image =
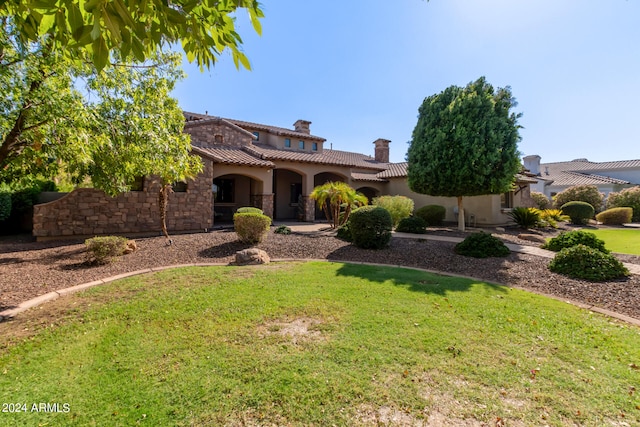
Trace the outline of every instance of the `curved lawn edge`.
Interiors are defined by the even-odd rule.
[[[192,267],[200,267],[233,266],[233,263],[190,263],[188,264],[178,264],[142,269],[130,272],[124,273],[58,290],[33,298],[20,304],[16,307],[0,312],[0,322],[6,321],[23,312],[47,302],[55,300],[62,296],[71,294],[100,285],[109,283],[120,279],[172,269]],[[493,283],[489,281],[470,276],[432,270],[423,268],[391,264],[318,259],[283,258],[270,260],[277,263],[292,262],[320,262],[375,266],[399,268],[418,271],[446,276],[478,281],[485,283]],[[536,292],[526,288],[499,283],[495,284],[509,288],[517,289],[563,302],[597,313],[640,327],[640,319],[588,304],[540,292]]]

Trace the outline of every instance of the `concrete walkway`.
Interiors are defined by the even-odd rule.
[[[282,225],[286,225],[292,229],[292,231],[303,233],[328,232],[331,230],[327,223],[306,223],[284,222],[274,222],[274,226]],[[510,243],[504,243],[512,252],[528,254],[551,259],[555,256],[555,252],[539,248],[534,246],[522,245]],[[456,243],[460,242],[464,239],[460,237],[455,237],[432,235],[428,233],[424,234],[416,234],[397,232],[392,232],[392,237],[403,238],[421,239]],[[637,264],[623,263],[630,273],[640,275],[640,265]]]

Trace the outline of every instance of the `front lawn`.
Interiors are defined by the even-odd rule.
[[[599,238],[605,241],[606,248],[614,252],[629,254],[640,255],[640,229],[618,228],[601,228],[597,229],[591,229],[585,230],[595,234]]]
[[[0,425],[147,425],[151,426],[258,425],[452,425],[637,425],[640,421],[640,329],[551,299],[497,285],[405,269],[322,262],[276,263],[259,267],[203,267],[183,268],[129,278],[57,300],[34,310],[58,310],[61,318],[56,324],[15,328],[19,321],[0,323],[0,394],[4,403]],[[34,411],[47,403],[58,412]]]

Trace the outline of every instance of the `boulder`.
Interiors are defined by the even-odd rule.
[[[137,250],[137,245],[135,241],[133,240],[128,240],[126,244],[126,247],[123,253],[124,254],[129,254]]]
[[[522,233],[517,236],[520,240],[525,240],[540,243],[545,243],[546,241],[545,237],[535,234],[530,234]]]
[[[236,252],[236,265],[252,265],[265,264],[270,262],[270,258],[266,251],[260,249],[254,248],[247,249]]]

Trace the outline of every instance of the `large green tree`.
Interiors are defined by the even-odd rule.
[[[465,230],[463,197],[507,192],[512,189],[515,177],[521,168],[517,144],[520,139],[518,121],[519,115],[510,111],[517,105],[509,87],[495,89],[482,77],[464,87],[451,86],[440,93],[427,97],[420,106],[418,121],[414,130],[407,157],[408,163],[408,184],[411,190],[418,193],[436,196],[456,197],[458,201],[459,229]]]
[[[241,50],[242,41],[235,29],[235,14],[244,9],[248,14],[256,32],[261,33],[260,20],[263,15],[259,2],[254,0],[79,0],[0,0],[0,17],[10,17],[17,31],[16,36],[23,45],[40,42],[43,36],[49,39],[53,48],[71,59],[84,58],[92,62],[99,71],[108,64],[115,51],[123,61],[143,61],[153,56],[158,49],[164,49],[179,43],[190,61],[196,61],[201,67],[213,65],[222,50],[229,49],[236,66],[242,65],[249,69],[248,60]]]

